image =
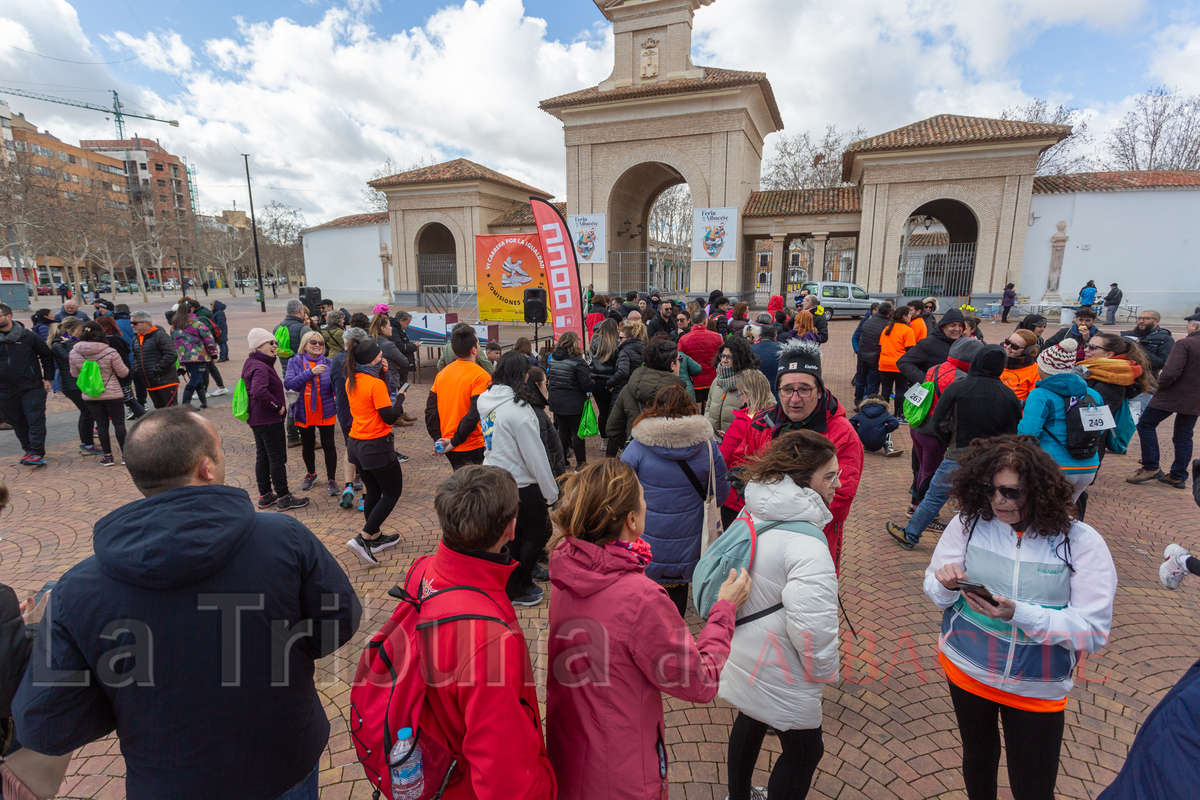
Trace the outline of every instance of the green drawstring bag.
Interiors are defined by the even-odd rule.
[[[89,360],[84,362],[76,379],[77,388],[85,395],[92,398],[96,398],[103,394],[105,387],[98,364],[94,361]]]
[[[274,337],[278,346],[277,356],[284,358],[291,358],[294,354],[290,347],[290,333],[285,325],[281,325],[275,330]]]
[[[577,434],[580,439],[585,439],[599,434],[597,413],[595,401],[589,397],[582,414],[581,420]]]
[[[233,394],[231,407],[233,416],[237,419],[244,422],[248,420],[249,414],[249,404],[248,391],[244,379],[239,379],[235,387]]]
[[[922,424],[928,416],[934,402],[936,385],[934,381],[927,381],[920,386],[924,393],[919,403],[913,403],[909,396],[917,393],[912,389],[905,395],[903,405],[903,414],[910,427],[916,427]]]

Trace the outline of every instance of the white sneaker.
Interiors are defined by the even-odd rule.
[[[218,396],[222,395],[227,394],[229,390],[224,387],[219,387],[208,394],[211,396]]]
[[[1186,565],[1187,560],[1191,555],[1189,551],[1177,544],[1173,543],[1167,546],[1164,551],[1164,562],[1160,565],[1159,572],[1160,581],[1164,587],[1173,590],[1177,589],[1183,579],[1189,572]]]

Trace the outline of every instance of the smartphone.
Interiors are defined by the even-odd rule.
[[[975,583],[959,580],[958,587],[961,591],[970,592],[982,598],[989,603],[995,604],[992,598],[992,593],[982,584]]]
[[[400,388],[398,391],[403,394],[409,388],[410,384],[409,382],[405,382]]]
[[[50,580],[45,583],[35,596],[34,601],[35,606],[40,603],[45,594],[52,590],[56,585],[58,581],[56,580]]]

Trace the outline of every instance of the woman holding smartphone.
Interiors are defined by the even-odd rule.
[[[1093,653],[1109,640],[1117,575],[1107,544],[1096,530],[1074,518],[1073,489],[1057,464],[1031,436],[1006,435],[976,442],[959,462],[953,488],[961,510],[941,536],[925,576],[924,591],[944,611],[938,656],[946,674],[963,744],[963,774],[968,800],[994,800],[996,793],[1001,742],[997,719],[1002,720],[1011,790],[1015,800],[1053,800],[1067,703],[1079,650]]]

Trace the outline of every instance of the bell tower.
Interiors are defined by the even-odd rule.
[[[691,58],[691,41],[694,13],[699,7],[712,4],[713,0],[594,0],[607,19],[613,23],[615,44],[615,60],[613,73],[597,87],[601,92],[630,86],[703,77],[704,71],[693,64]]]

